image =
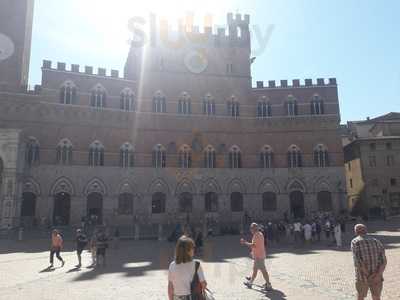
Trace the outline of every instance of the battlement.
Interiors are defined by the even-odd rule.
[[[227,23],[225,27],[212,26],[205,26],[201,30],[199,26],[193,26],[190,24],[184,24],[183,22],[179,22],[177,30],[173,30],[171,24],[165,19],[160,20],[158,29],[152,29],[158,31],[151,34],[152,38],[158,37],[161,42],[170,40],[173,41],[179,41],[196,44],[196,45],[221,46],[246,46],[250,47],[250,34],[249,30],[250,16],[238,14],[234,15],[230,12],[227,16]]]
[[[337,83],[336,78],[331,78],[327,79],[327,83],[325,78],[317,78],[317,81],[315,82],[314,83],[312,79],[306,79],[304,80],[304,84],[301,83],[299,79],[293,79],[291,84],[288,83],[288,80],[280,80],[280,84],[278,86],[275,80],[268,80],[270,81],[264,83],[264,81],[256,81],[256,87],[252,88],[259,89],[280,88],[301,88],[314,87],[333,86],[337,86]]]
[[[76,64],[71,64],[70,68],[68,70],[65,62],[57,62],[57,64],[55,68],[53,68],[52,63],[52,61],[48,60],[43,60],[42,70],[53,70],[57,71],[74,73],[82,75],[98,76],[110,78],[123,79],[119,74],[119,70],[111,70],[109,75],[107,74],[107,70],[104,68],[98,68],[96,73],[93,72],[93,67],[91,66],[86,66],[84,67],[84,71],[80,71],[80,65]]]

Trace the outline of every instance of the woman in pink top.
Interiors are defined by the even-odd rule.
[[[242,245],[248,246],[251,250],[252,256],[254,260],[253,273],[251,277],[246,277],[247,281],[244,284],[250,288],[251,288],[259,270],[261,271],[264,278],[265,282],[264,288],[268,291],[272,290],[272,286],[269,280],[269,276],[265,266],[265,262],[266,254],[263,234],[259,230],[259,225],[253,222],[250,226],[250,230],[253,235],[252,242],[247,242],[242,238],[240,241]]]
[[[54,256],[55,253],[57,258],[57,259],[61,261],[61,267],[63,267],[65,263],[65,261],[61,258],[60,253],[60,252],[63,246],[63,241],[61,236],[57,230],[55,228],[52,232],[52,239],[50,253],[50,268],[54,267],[53,266]]]

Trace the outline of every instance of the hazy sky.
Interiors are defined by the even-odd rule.
[[[127,24],[130,17],[141,16],[147,19],[150,12],[176,20],[189,12],[194,13],[195,22],[202,27],[205,14],[211,14],[215,25],[225,26],[226,12],[250,14],[252,36],[252,47],[257,58],[252,67],[253,82],[260,80],[300,79],[326,77],[336,77],[338,82],[342,121],[363,119],[368,116],[372,117],[392,111],[400,111],[400,1],[394,0],[376,1],[370,0],[357,1],[343,0],[330,1],[310,0],[280,0],[272,1],[262,0],[232,1],[220,0],[184,1],[88,0],[36,0],[35,8],[30,76],[31,84],[41,83],[41,63],[43,59],[81,64],[81,68],[85,65],[123,70],[127,54],[130,35]],[[260,47],[267,39],[256,39],[256,31],[265,37],[267,30],[273,28],[265,50],[260,51]]]

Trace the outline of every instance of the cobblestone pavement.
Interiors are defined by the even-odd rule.
[[[77,262],[75,253],[72,249],[72,242],[66,241],[66,249],[62,254],[67,264],[61,269],[56,261],[54,271],[45,271],[48,264],[48,240],[31,240],[20,242],[0,240],[0,299],[8,300],[19,299],[39,300],[54,299],[114,299],[166,299],[167,281],[167,268],[173,252],[173,245],[166,242],[150,241],[122,241],[117,250],[109,248],[108,255],[109,260],[106,268],[89,269],[85,267],[80,270],[73,268]],[[248,256],[248,249],[239,245],[239,236],[210,238],[206,243],[202,262],[210,288],[214,293],[214,299],[308,299],[312,300],[355,299],[353,278],[354,274],[351,253],[347,250],[351,236],[346,237],[345,249],[339,251],[328,245],[328,241],[323,241],[317,245],[295,249],[292,245],[270,246],[267,264],[274,290],[265,294],[258,291],[245,288],[242,283],[245,276],[250,274],[251,262]],[[400,299],[400,223],[391,222],[383,227],[376,223],[369,227],[385,244],[387,249],[388,265],[385,277],[383,300]],[[86,267],[90,262],[90,254],[85,251],[83,260]],[[260,277],[258,283],[262,283]]]

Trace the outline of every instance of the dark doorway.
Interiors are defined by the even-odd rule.
[[[21,215],[21,217],[33,217],[35,216],[36,204],[36,196],[34,193],[30,192],[24,192],[22,195]]]
[[[304,218],[305,214],[304,201],[304,197],[302,192],[300,191],[294,191],[290,193],[290,207],[292,216],[296,219],[300,218]]]
[[[62,192],[55,195],[54,198],[53,220],[53,224],[57,226],[61,225],[62,226],[69,225],[70,221],[70,212],[71,204],[70,195],[67,193]]]
[[[243,194],[239,192],[233,192],[230,197],[231,203],[231,211],[234,212],[242,212],[243,210]]]
[[[87,215],[92,222],[92,223],[97,224],[102,224],[103,210],[103,198],[102,194],[95,192],[91,193],[87,196]]]
[[[319,192],[318,192],[317,196],[319,211],[328,212],[333,210],[332,200],[331,193],[328,191],[321,191]]]
[[[179,208],[180,212],[185,213],[191,213],[192,211],[192,201],[193,197],[191,193],[185,192],[183,193],[181,193],[179,197]]]

